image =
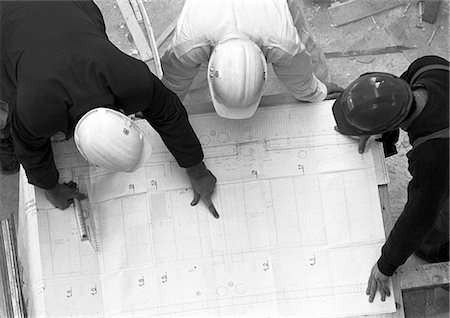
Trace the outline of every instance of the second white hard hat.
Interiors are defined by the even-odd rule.
[[[262,97],[263,87],[266,80],[267,72],[267,65],[265,57],[259,47],[253,42],[243,37],[232,37],[226,39],[218,44],[211,55],[208,65],[208,83],[214,108],[219,115],[226,118],[235,119],[242,119],[251,117],[255,112]]]
[[[80,119],[76,125],[74,135],[75,143],[78,149],[85,159],[92,164],[103,168],[112,172],[132,172],[142,165],[151,153],[151,146],[144,134],[133,120],[120,112],[107,108],[99,107],[88,112]]]

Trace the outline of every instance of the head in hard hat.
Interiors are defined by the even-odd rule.
[[[368,73],[363,75],[351,83],[336,100],[333,106],[333,112],[337,125],[337,129],[341,134],[357,136],[380,134],[397,128],[403,123],[414,108],[415,103],[411,88],[406,81],[391,74],[385,73]]]
[[[88,112],[80,119],[76,125],[74,133],[75,144],[82,155],[88,162],[112,172],[132,172],[141,166],[151,153],[151,147],[144,134],[134,121],[120,112],[109,108],[99,107]]]
[[[255,112],[258,106],[262,96],[263,87],[266,80],[267,72],[267,66],[265,58],[262,52],[258,46],[244,36],[239,34],[231,34],[220,41],[213,51],[210,58],[208,66],[208,83],[214,107],[217,113],[223,117],[233,119],[243,119],[251,117]]]

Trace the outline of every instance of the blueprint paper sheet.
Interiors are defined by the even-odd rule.
[[[368,303],[365,290],[371,267],[379,257],[381,247],[385,240],[377,186],[384,178],[374,163],[373,153],[379,155],[379,145],[374,142],[364,155],[357,154],[357,141],[335,133],[331,109],[332,101],[316,104],[299,104],[262,108],[250,119],[234,121],[221,118],[214,113],[190,116],[190,120],[203,146],[206,165],[219,179],[213,201],[220,215],[220,219],[214,219],[201,202],[195,207],[189,206],[193,196],[185,170],[180,168],[159,137],[144,121],[138,122],[152,141],[153,155],[144,166],[133,173],[111,174],[89,165],[78,153],[72,141],[65,141],[62,135],[53,138],[55,159],[63,181],[73,180],[86,185],[101,251],[95,254],[88,242],[80,242],[72,208],[62,211],[53,208],[40,190],[28,185],[25,175],[21,171],[20,254],[24,269],[29,315],[46,317],[202,317],[239,317],[252,315],[258,317],[344,317],[395,312],[393,295],[382,303],[377,296],[373,304]]]

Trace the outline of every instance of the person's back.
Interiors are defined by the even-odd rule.
[[[66,208],[74,197],[83,198],[76,190],[58,182],[59,174],[54,161],[50,138],[60,130],[70,138],[81,119],[96,113],[90,111],[102,108],[113,109],[123,122],[128,122],[126,115],[140,112],[160,135],[180,166],[185,168],[196,191],[194,204],[202,197],[212,212],[218,217],[210,198],[215,184],[215,179],[202,162],[203,154],[200,143],[188,121],[185,109],[175,94],[166,88],[145,63],[122,52],[107,39],[102,13],[92,0],[72,1],[1,1],[1,77],[2,93],[8,96],[10,129],[16,154],[26,173],[30,183],[43,189],[51,202],[57,207]],[[126,150],[126,144],[110,137],[107,143],[99,143],[104,149],[96,149],[99,153],[98,157],[112,157],[106,150],[113,145]],[[77,145],[91,144],[89,140],[78,140]],[[113,129],[118,130],[119,134],[127,134],[117,125]],[[93,134],[88,138],[102,138],[102,134]],[[134,158],[130,162],[140,163],[142,158]],[[93,156],[87,156],[80,151],[90,163]],[[146,152],[135,150],[136,157]],[[79,139],[87,135],[80,132]],[[106,158],[103,162],[115,162]],[[102,112],[109,115],[113,112]]]
[[[336,129],[346,135],[361,136],[359,151],[364,152],[365,143],[370,135],[381,134],[386,156],[396,154],[395,144],[398,140],[399,127],[406,131],[413,148],[407,153],[408,161],[408,169],[412,177],[408,187],[408,201],[382,249],[381,256],[373,267],[367,288],[369,301],[373,301],[376,291],[380,290],[382,301],[389,294],[388,277],[414,253],[425,260],[431,262],[448,261],[449,257],[449,84],[449,61],[437,56],[424,56],[414,61],[399,78],[392,74],[376,72],[364,74],[350,84],[332,106],[337,125]]]
[[[198,0],[187,0],[180,15],[179,22],[180,28],[176,29],[174,44],[177,43],[174,48],[176,54],[182,55],[186,53],[186,47],[208,45],[215,47],[220,39],[230,33],[238,33],[242,34],[262,48],[263,52],[267,47],[278,47],[287,52],[294,55],[301,46],[299,37],[293,23],[286,0],[213,0],[206,1]]]
[[[17,97],[18,108],[13,107],[12,112],[16,111],[26,118],[30,128],[35,132],[39,131],[40,136],[51,136],[59,130],[68,133],[75,118],[68,117],[67,110],[74,106],[84,106],[85,100],[105,94],[103,85],[92,85],[92,81],[99,81],[99,72],[95,66],[102,56],[100,52],[111,45],[106,36],[103,21],[100,12],[92,1],[21,1],[7,2],[1,1],[1,22],[1,60],[5,65],[7,72],[19,93]],[[50,124],[46,119],[58,117],[58,123]]]
[[[193,0],[187,0],[180,15],[171,45],[161,59],[164,74],[163,82],[183,100],[188,92],[194,78],[199,71],[201,65],[206,65],[209,61],[208,71],[201,73],[202,79],[199,85],[203,91],[206,86],[206,79],[211,77],[211,63],[217,65],[224,64],[219,61],[211,61],[217,48],[227,41],[233,38],[246,40],[255,44],[265,59],[264,63],[271,63],[274,71],[278,78],[298,100],[310,102],[319,102],[325,99],[329,91],[341,91],[337,86],[327,83],[328,71],[323,53],[315,44],[313,39],[305,28],[306,24],[298,0],[251,0],[247,1],[231,0],[213,0],[209,1]],[[242,65],[242,69],[251,64],[244,61],[245,58],[254,58],[257,54],[242,55],[243,62],[237,61],[233,66]],[[250,44],[245,45],[245,41],[241,41],[242,45],[236,44],[236,50],[248,51],[253,50]],[[213,103],[217,111],[216,102],[214,98],[214,87],[208,82]],[[254,78],[245,78],[243,82],[254,81]],[[214,76],[227,71],[223,69],[216,72]],[[260,74],[258,78],[266,78],[266,74]],[[253,96],[251,100],[258,100],[258,96]],[[308,50],[303,43],[307,43]],[[243,76],[248,73],[243,71]],[[241,94],[246,96],[246,91]]]
[[[433,69],[433,65],[440,65],[448,67],[448,61],[437,56],[425,56],[413,62],[406,72],[400,77],[409,82],[422,67],[430,67],[431,69],[416,78],[412,84],[413,88],[426,88],[428,97],[427,102],[423,110],[411,123],[406,129],[410,139],[411,145],[418,138],[428,135],[442,129],[449,127],[449,84],[448,71],[440,69]]]
[[[1,58],[4,62],[9,74],[17,74],[17,77],[21,77],[21,84],[25,79],[29,80],[30,75],[40,78],[47,75],[49,67],[55,69],[64,64],[67,66],[71,59],[84,55],[108,41],[105,32],[105,28],[100,11],[92,1],[0,1],[0,8],[1,18],[0,22],[1,40]],[[17,78],[11,79],[17,83]],[[17,67],[14,73],[12,68]]]

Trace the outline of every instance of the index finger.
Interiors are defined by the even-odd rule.
[[[372,282],[370,292],[369,298],[369,302],[373,302],[373,300],[374,300],[377,289],[377,284],[376,279],[373,279]]]
[[[386,295],[386,296],[390,296],[390,291],[389,284],[388,282],[384,282],[382,285],[382,287],[381,287],[384,291]]]
[[[377,285],[378,284],[379,293],[380,291],[381,301],[383,301],[384,302],[386,298],[386,294],[384,288],[383,290],[383,286],[382,282],[378,281]]]
[[[369,278],[366,289],[366,295],[369,295],[371,290],[371,286],[373,277],[372,274]]]
[[[216,210],[214,204],[213,204],[211,199],[210,196],[208,197],[203,197],[203,199],[208,209],[215,218],[219,218],[219,215]]]

